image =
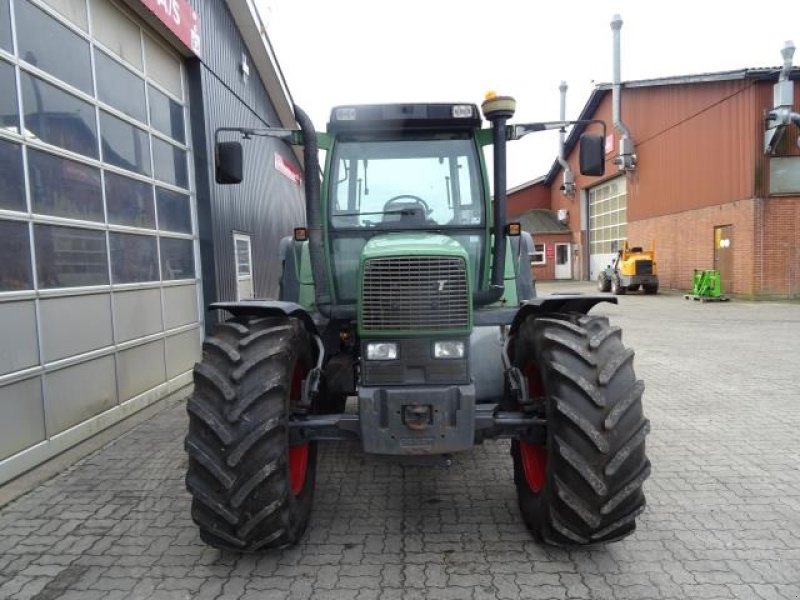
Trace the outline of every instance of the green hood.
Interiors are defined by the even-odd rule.
[[[362,250],[361,261],[377,258],[400,256],[446,256],[462,258],[466,262],[468,258],[467,253],[461,244],[449,237],[444,235],[420,232],[402,232],[376,236],[369,240]]]

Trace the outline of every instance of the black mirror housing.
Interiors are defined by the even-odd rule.
[[[605,141],[603,135],[583,133],[580,137],[580,147],[579,154],[580,174],[589,176],[600,176],[604,175],[605,167]]]
[[[215,158],[215,179],[218,184],[239,184],[243,179],[243,151],[241,143],[234,141],[229,142],[220,142],[216,145]]]

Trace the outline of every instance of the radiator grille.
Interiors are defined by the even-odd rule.
[[[467,329],[469,325],[469,299],[466,266],[465,261],[459,258],[441,257],[395,257],[368,260],[365,264],[361,302],[362,329],[366,331]]]
[[[637,260],[635,263],[635,267],[636,275],[649,275],[653,273],[652,266],[652,260]]]

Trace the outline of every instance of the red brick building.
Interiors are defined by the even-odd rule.
[[[579,118],[604,120],[607,125],[607,173],[599,179],[578,174],[577,142],[583,128],[574,128],[566,140],[566,157],[575,175],[576,193],[569,198],[561,192],[562,169],[557,160],[545,176],[509,191],[509,215],[518,216],[533,209],[550,210],[568,226],[572,272],[575,279],[594,279],[626,238],[632,245],[647,246],[655,240],[661,287],[689,290],[694,269],[720,269],[725,292],[750,297],[800,297],[800,152],[797,147],[798,131],[796,125],[786,125],[783,136],[771,152],[765,152],[766,114],[776,106],[780,68],[744,70],[623,83],[621,87],[621,119],[633,138],[636,161],[633,170],[619,170],[614,162],[620,137],[612,122],[612,85],[600,84],[591,95]],[[790,69],[783,90],[785,99],[786,85],[794,112],[800,110],[800,69]],[[599,126],[590,126],[586,131],[599,132]]]

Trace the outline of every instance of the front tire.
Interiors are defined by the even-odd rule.
[[[633,351],[622,346],[620,328],[610,326],[606,318],[559,314],[544,318],[529,318],[523,323],[512,341],[513,362],[527,378],[530,394],[539,413],[547,418],[546,446],[538,445],[521,440],[512,441],[515,480],[522,517],[536,539],[548,543],[566,546],[602,543],[621,539],[634,531],[636,517],[644,510],[645,502],[642,485],[650,473],[650,464],[645,453],[645,438],[649,431],[649,423],[642,413],[643,382],[636,379],[632,365]]]
[[[622,295],[626,294],[627,288],[621,284],[618,278],[612,278],[611,285],[611,292],[615,295]]]
[[[598,277],[598,290],[601,292],[609,292],[611,288],[611,283],[608,278],[602,275]]]
[[[252,552],[295,544],[305,531],[310,515],[315,483],[316,457],[315,442],[290,447],[287,421],[293,405],[300,397],[301,384],[312,365],[311,345],[307,332],[296,318],[238,318],[218,325],[203,346],[203,359],[194,368],[194,393],[188,402],[189,426],[185,446],[189,459],[185,484],[192,496],[191,516],[199,528],[201,539],[212,547],[240,552]]]
[[[658,284],[653,284],[655,285],[643,285],[644,293],[649,295],[653,295],[658,293]]]

